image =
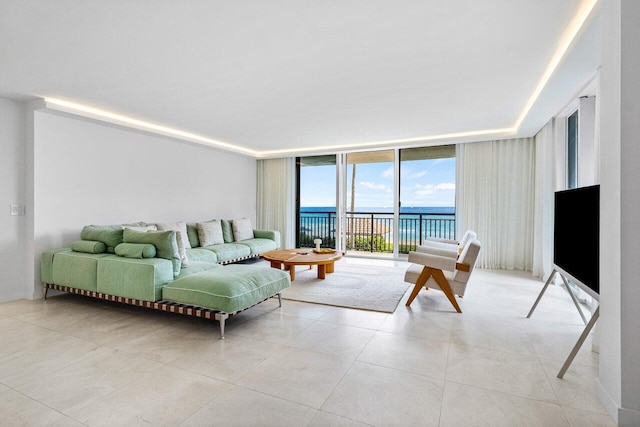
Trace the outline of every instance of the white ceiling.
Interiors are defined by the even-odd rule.
[[[316,0],[226,1],[186,0],[86,1],[74,0],[0,0],[0,96],[18,99],[57,98],[189,132],[269,156],[272,151],[322,152],[338,145],[376,146],[376,141],[401,140],[384,146],[432,144],[431,136],[509,128],[516,123],[580,9],[594,0]],[[514,136],[532,136],[591,81],[600,62],[598,7],[549,81]],[[471,140],[506,136],[492,133]]]

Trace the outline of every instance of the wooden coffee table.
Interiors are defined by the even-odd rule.
[[[342,258],[340,252],[326,253],[316,253],[311,249],[283,249],[281,250],[274,250],[263,253],[260,257],[271,263],[271,267],[281,269],[284,265],[284,269],[290,272],[291,281],[295,281],[295,265],[301,265],[318,266],[317,278],[321,279],[325,279],[327,273],[334,273],[334,262]]]

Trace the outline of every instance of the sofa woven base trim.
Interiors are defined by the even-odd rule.
[[[250,259],[257,258],[260,256],[258,255],[251,255],[249,256],[241,257],[228,260],[219,262],[218,264],[225,265],[233,263]]]
[[[257,305],[271,298],[276,297],[278,298],[279,307],[281,307],[281,294],[278,293],[246,308],[229,313],[213,309],[192,305],[163,300],[153,302],[101,293],[96,291],[91,291],[54,284],[44,283],[44,299],[47,300],[47,290],[51,289],[114,302],[137,306],[155,310],[163,311],[212,320],[218,320],[220,328],[220,338],[224,340],[225,321],[232,316]]]

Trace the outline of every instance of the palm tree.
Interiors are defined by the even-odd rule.
[[[353,163],[352,174],[351,193],[350,208],[350,212],[352,212],[352,215],[355,210],[355,193],[356,173],[356,163]]]
[[[351,189],[350,206],[350,210],[351,214],[349,219],[351,227],[348,226],[347,229],[352,228],[355,220],[354,218],[355,206],[355,194],[356,172],[356,163],[354,162],[352,166],[352,176]],[[347,241],[347,249],[349,246],[353,247],[354,241],[350,242]],[[354,236],[352,234],[351,239],[354,239]]]

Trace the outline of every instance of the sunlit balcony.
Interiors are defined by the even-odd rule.
[[[390,254],[394,252],[394,219],[392,213],[384,212],[347,212],[345,219],[346,251],[350,251],[383,254]],[[415,249],[420,242],[428,237],[455,239],[455,214],[431,213],[426,212],[420,213],[399,213],[397,239],[398,253],[405,254]],[[337,220],[335,212],[304,212],[299,215],[298,243],[299,247],[314,247],[313,240],[319,237],[323,242],[323,247],[336,248],[337,228]]]

